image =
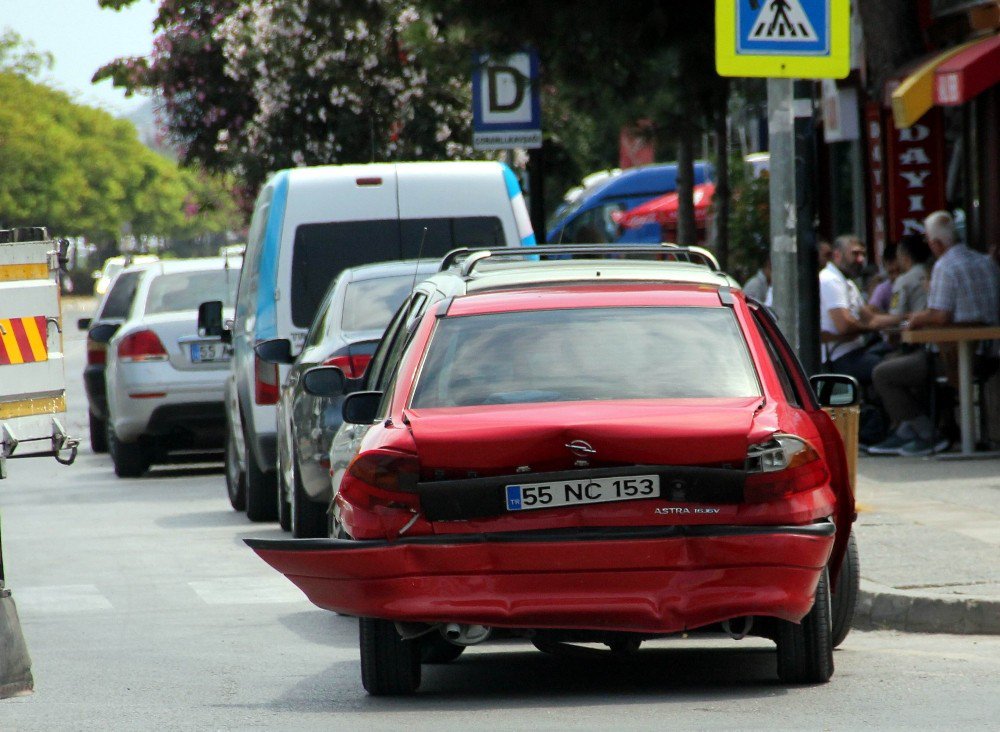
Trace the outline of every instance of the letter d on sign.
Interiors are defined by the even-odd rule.
[[[521,71],[510,66],[491,66],[487,68],[488,78],[489,112],[509,112],[519,108],[524,100],[526,81]]]

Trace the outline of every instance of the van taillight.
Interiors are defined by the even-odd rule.
[[[107,345],[87,338],[87,365],[105,365],[107,358]]]
[[[157,335],[151,330],[142,330],[128,335],[119,342],[117,349],[119,359],[124,362],[166,361],[168,357],[166,350]]]
[[[274,405],[279,401],[279,374],[277,365],[268,363],[255,356],[255,403],[261,405]]]
[[[355,379],[360,378],[364,375],[372,357],[370,354],[356,354],[354,355],[338,355],[330,358],[322,363],[326,366],[335,366],[341,369],[347,378]]]

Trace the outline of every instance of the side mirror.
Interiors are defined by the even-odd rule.
[[[308,369],[302,376],[302,384],[305,391],[312,396],[327,397],[334,397],[344,394],[347,380],[342,370],[334,366],[320,366]]]
[[[87,335],[89,339],[98,343],[108,343],[115,334],[119,328],[118,324],[105,323],[94,326],[90,329]]]
[[[85,330],[89,329],[92,322],[92,318],[81,318],[77,320],[78,330]]]
[[[220,301],[208,301],[200,304],[198,312],[198,332],[200,336],[217,337],[221,337],[223,333],[223,303]]]
[[[345,423],[362,425],[371,424],[376,421],[378,409],[384,393],[373,391],[362,391],[350,394],[345,398],[342,408],[343,419]]]
[[[295,359],[291,354],[291,344],[288,339],[278,338],[263,341],[257,344],[254,348],[256,355],[262,360],[268,363],[280,365],[293,363]]]
[[[860,401],[860,387],[856,379],[850,376],[842,374],[820,374],[810,377],[810,383],[822,407],[843,407],[857,405]]]
[[[93,271],[91,274],[92,279],[97,280],[101,278],[102,274],[100,270],[96,270],[98,271]]]

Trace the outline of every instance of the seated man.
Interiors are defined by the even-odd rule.
[[[889,304],[886,313],[866,313],[865,325],[874,330],[883,330],[898,327],[913,314],[926,309],[928,272],[926,263],[930,257],[930,251],[922,235],[905,235],[895,247],[897,264],[900,273],[892,282]]]
[[[1000,267],[987,256],[971,250],[963,244],[956,243],[954,220],[947,211],[940,211],[930,214],[925,221],[927,240],[931,251],[937,258],[931,277],[927,308],[910,316],[907,327],[913,329],[959,325],[996,325],[1000,319]],[[918,456],[945,449],[949,440],[935,436],[935,426],[926,412],[926,389],[935,356],[920,348],[906,355],[884,361],[874,370],[873,379],[876,390],[896,429],[885,441],[869,448],[871,454]],[[953,382],[955,349],[942,344],[940,354],[949,377]]]
[[[865,334],[871,330],[865,323],[871,314],[864,302],[857,285],[850,279],[860,274],[865,262],[865,250],[859,239],[853,236],[839,236],[834,242],[830,262],[819,272],[822,355],[824,367],[826,371],[851,375],[863,385],[870,385],[872,371],[879,360],[878,355],[867,352]]]
[[[896,244],[890,242],[885,245],[882,255],[883,273],[876,276],[869,285],[870,291],[866,302],[874,312],[885,313],[889,311],[891,300],[893,285],[900,272]]]
[[[764,303],[767,297],[768,291],[771,286],[771,265],[770,252],[764,252],[760,257],[760,265],[755,275],[748,279],[742,288],[745,295],[753,298],[759,302]]]

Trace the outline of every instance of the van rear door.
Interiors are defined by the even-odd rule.
[[[278,337],[290,338],[296,348],[300,346],[327,289],[336,276],[346,268],[369,263],[400,259],[401,251],[397,218],[396,167],[392,164],[308,168],[294,171],[283,221],[282,241],[291,245],[282,247],[278,266],[276,300],[289,302],[277,308]]]
[[[403,258],[441,256],[456,247],[465,246],[518,246],[522,241],[514,211],[514,204],[504,176],[504,166],[495,162],[456,162],[410,163],[398,165],[399,210]],[[517,195],[523,208],[523,201],[518,187]]]

